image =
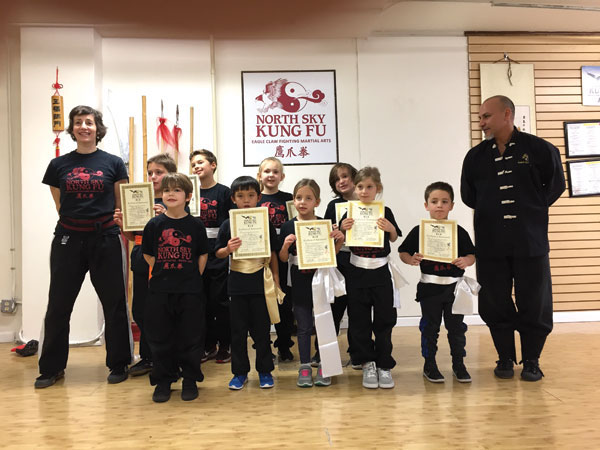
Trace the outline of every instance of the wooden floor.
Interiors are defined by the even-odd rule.
[[[445,384],[435,385],[422,378],[418,329],[411,327],[395,328],[394,333],[394,355],[398,364],[393,371],[396,387],[391,390],[368,390],[361,387],[361,372],[347,368],[329,387],[302,389],[296,387],[297,363],[287,363],[277,366],[274,372],[276,386],[269,390],[259,390],[256,372],[251,372],[248,386],[243,391],[229,392],[230,366],[210,362],[203,365],[206,381],[200,384],[200,397],[192,402],[181,402],[178,384],[169,403],[153,404],[147,376],[130,379],[118,385],[107,385],[103,347],[72,348],[65,378],[49,389],[35,390],[33,384],[37,371],[37,357],[21,358],[9,352],[11,345],[0,343],[2,392],[0,399],[0,447],[4,449],[59,448],[97,449],[180,448],[365,448],[442,449],[451,448],[488,449],[544,448],[579,449],[600,447],[600,323],[557,324],[547,344],[542,361],[545,378],[538,383],[495,379],[492,373],[496,356],[486,327],[471,326],[467,336],[468,348],[467,366],[473,378],[472,384],[460,384],[452,379],[448,346],[444,336],[438,359],[440,369],[446,376]],[[347,349],[345,336],[340,338],[342,350]]]

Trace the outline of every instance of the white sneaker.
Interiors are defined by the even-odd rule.
[[[375,362],[373,361],[362,364],[363,376],[363,387],[370,389],[375,389],[379,387],[378,376]]]
[[[377,370],[378,376],[378,384],[380,388],[389,389],[393,388],[395,385],[394,381],[391,374],[391,370],[382,369],[378,368]]]

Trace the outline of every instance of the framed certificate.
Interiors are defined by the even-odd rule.
[[[330,237],[332,230],[332,225],[330,220],[320,220],[300,221],[294,223],[295,227],[296,245],[298,256],[298,266],[300,270],[333,267],[337,266],[336,260],[334,239]]]
[[[596,159],[572,161],[567,161],[568,183],[570,197],[574,197],[600,195],[600,159]]]
[[[339,224],[342,218],[348,211],[348,203],[350,202],[341,202],[335,204],[335,215],[336,225],[340,225]]]
[[[354,225],[346,234],[346,245],[351,246],[374,247],[384,247],[384,231],[377,226],[377,220],[385,215],[385,209],[383,201],[376,201],[369,203],[365,203],[358,201],[350,201],[348,204],[348,217],[354,219]]]
[[[194,174],[189,174],[191,175],[187,175],[192,183],[193,187],[193,192],[192,197],[189,203],[190,214],[195,217],[199,217],[201,212],[200,187],[200,183],[198,175]]]
[[[148,221],[154,217],[154,191],[152,182],[145,183],[131,183],[119,185],[122,209],[123,213],[123,231],[139,231],[143,230]]]
[[[581,121],[563,122],[564,126],[565,148],[567,158],[580,157],[595,157],[600,156],[600,121]]]
[[[421,219],[420,225],[419,242],[419,253],[423,254],[423,258],[428,260],[449,263],[458,257],[457,222],[450,220]]]
[[[292,220],[293,218],[297,216],[297,211],[294,205],[294,201],[292,200],[288,200],[290,201],[286,201],[286,208],[288,215],[288,220]]]
[[[271,252],[269,234],[269,221],[268,208],[264,207],[256,207],[258,208],[234,209],[229,211],[231,232],[231,238],[237,237],[241,238],[242,244],[232,255],[233,259],[245,259],[271,257]]]

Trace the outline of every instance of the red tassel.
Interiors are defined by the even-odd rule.
[[[57,132],[57,136],[53,142],[53,143],[55,146],[55,153],[56,157],[59,157],[60,155],[60,148],[59,143],[60,145],[60,139]]]
[[[173,136],[166,123],[168,119],[161,117],[158,118],[157,137],[157,144],[160,149],[160,145],[161,139],[165,144],[166,148],[165,149],[166,151],[169,147],[174,148],[175,146],[175,140]]]
[[[174,141],[174,148],[177,154],[179,151],[179,141],[182,135],[182,129],[176,125],[173,126],[172,134]]]

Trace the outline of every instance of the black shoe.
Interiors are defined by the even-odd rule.
[[[123,366],[125,367],[119,367],[111,370],[110,373],[107,378],[107,382],[110,384],[116,384],[120,383],[124,381],[128,378],[128,371],[127,366]]]
[[[278,351],[279,361],[284,362],[288,361],[292,361],[294,360],[294,356],[292,352],[287,348],[285,349],[278,349]]]
[[[457,381],[461,383],[469,383],[472,381],[471,377],[466,368],[463,362],[460,363],[454,363],[452,367],[453,369],[453,373]]]
[[[65,372],[63,370],[53,375],[48,375],[42,374],[37,378],[33,386],[38,389],[45,388],[49,387],[53,385],[60,379],[64,377]]]
[[[153,366],[151,360],[147,359],[142,359],[134,365],[129,368],[129,374],[134,377],[141,376],[151,372]]]
[[[214,359],[216,356],[218,352],[218,350],[216,346],[212,349],[204,352],[204,356],[202,357],[201,362],[203,363],[211,359]]]
[[[16,348],[15,351],[18,355],[23,356],[25,357],[34,355],[38,352],[39,342],[36,340],[30,340],[24,345],[26,346]]]
[[[160,383],[157,384],[152,397],[152,400],[157,403],[161,403],[166,402],[170,399],[171,393],[171,383]]]
[[[510,379],[514,377],[514,371],[513,367],[514,365],[513,360],[509,359],[507,360],[500,360],[496,361],[497,365],[494,371],[495,376],[502,379]]]
[[[539,381],[544,375],[539,366],[538,360],[524,360],[523,363],[523,369],[521,373],[521,378],[525,381],[533,381],[531,382]]]
[[[445,380],[444,376],[440,372],[435,361],[426,361],[424,367],[423,372],[423,376],[429,381],[433,383],[443,383]]]
[[[198,397],[198,389],[195,380],[189,379],[184,379],[182,383],[182,388],[181,397],[183,401],[192,401]]]

